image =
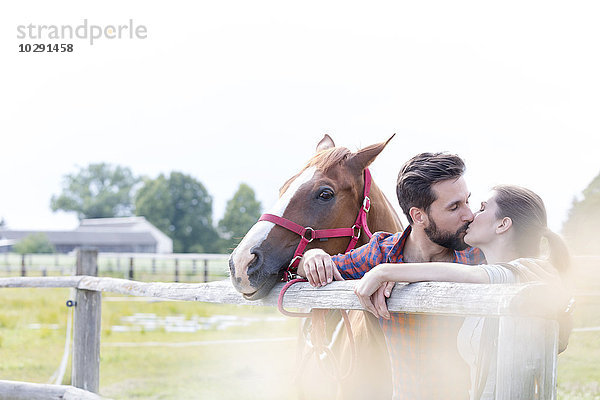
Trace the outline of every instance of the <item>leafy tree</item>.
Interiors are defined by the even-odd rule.
[[[135,177],[128,167],[114,166],[104,163],[91,164],[87,167],[81,168],[76,174],[68,174],[64,176],[61,196],[53,196],[51,200],[51,209],[55,211],[62,210],[76,212],[79,219],[90,218],[115,217],[128,216],[132,215],[133,207],[133,187],[140,179]]]
[[[585,255],[596,254],[600,254],[600,242],[597,237],[600,237],[600,174],[598,174],[583,192],[583,198],[580,200],[574,199],[567,221],[563,224],[563,233],[571,251],[575,254]]]
[[[13,249],[16,253],[23,254],[46,253],[54,253],[55,249],[53,245],[48,238],[46,234],[42,233],[34,233],[26,236],[14,245]]]
[[[261,203],[256,200],[254,190],[246,184],[241,183],[233,198],[227,202],[225,213],[223,217],[218,224],[219,229],[223,237],[220,251],[224,252],[230,252],[239,242],[261,215]]]
[[[162,174],[157,179],[147,179],[136,195],[135,204],[136,215],[143,216],[173,240],[173,248],[175,252],[214,252],[218,237],[212,223],[212,198],[203,185],[192,177],[179,172],[171,172],[168,178]]]

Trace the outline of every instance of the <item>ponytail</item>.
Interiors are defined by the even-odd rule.
[[[549,229],[546,228],[541,235],[547,239],[549,250],[549,260],[559,273],[564,281],[569,281],[567,274],[569,273],[571,265],[571,258],[566,244],[562,238],[557,234]]]
[[[546,228],[542,234],[548,242],[548,246],[550,251],[549,260],[559,273],[565,289],[570,290],[573,286],[569,275],[568,274],[570,267],[570,257],[567,246],[561,237],[549,229]],[[571,332],[573,328],[573,307],[575,300],[571,296],[565,309],[558,313],[556,318],[559,324],[559,330],[558,353],[563,352],[567,348]]]

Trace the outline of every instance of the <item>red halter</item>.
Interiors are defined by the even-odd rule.
[[[370,209],[370,200],[369,195],[371,183],[371,176],[369,170],[365,168],[364,173],[364,195],[363,204],[359,212],[354,225],[350,228],[340,228],[316,230],[310,227],[303,227],[285,218],[271,214],[263,214],[258,221],[268,221],[287,229],[301,236],[300,242],[289,265],[284,274],[283,280],[288,281],[293,278],[292,270],[296,270],[307,245],[315,239],[319,239],[341,237],[352,237],[345,252],[352,250],[358,242],[362,228],[370,239],[372,235],[367,224],[367,214]]]

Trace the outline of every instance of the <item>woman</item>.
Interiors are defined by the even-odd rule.
[[[392,281],[402,282],[443,281],[473,283],[510,283],[540,280],[552,283],[560,283],[569,268],[569,256],[566,246],[560,237],[547,228],[547,219],[545,207],[540,197],[530,190],[516,186],[503,185],[494,187],[490,198],[481,204],[481,209],[477,212],[464,237],[465,242],[471,246],[480,248],[485,255],[488,264],[468,267],[460,264],[435,262],[427,263],[380,264],[365,274],[355,290],[363,306],[379,317],[369,297],[385,282]],[[522,259],[540,257],[542,238],[546,239],[549,250],[549,262]]]
[[[477,212],[464,237],[464,241],[471,246],[480,248],[485,255],[488,264],[476,266],[469,266],[453,263],[426,263],[380,264],[365,274],[356,287],[355,292],[363,306],[378,317],[379,315],[370,298],[383,283],[392,282],[442,281],[472,283],[512,283],[532,281],[542,281],[562,287],[565,276],[569,268],[569,256],[566,246],[560,237],[548,229],[546,211],[542,199],[532,191],[518,186],[503,185],[494,187],[489,199],[481,204],[481,209]],[[488,379],[477,378],[475,373],[480,367],[481,353],[491,353],[485,350],[486,340],[481,341],[482,330],[489,331],[483,318],[467,318],[458,337],[458,346],[462,356],[472,368],[472,398],[480,398],[483,393],[493,393],[494,386],[493,373],[487,373]],[[569,314],[561,325],[559,349],[564,350],[570,330]],[[540,257],[544,241],[549,253],[548,261],[527,259]],[[496,364],[487,360],[488,364]]]

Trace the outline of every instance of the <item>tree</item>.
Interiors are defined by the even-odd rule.
[[[68,174],[64,176],[61,196],[53,196],[51,200],[51,209],[55,212],[59,210],[76,212],[79,219],[130,216],[133,212],[133,187],[140,179],[135,177],[129,168],[102,163],[97,164],[91,164],[87,167],[81,169],[75,174]]]
[[[16,253],[21,254],[53,253],[55,252],[55,248],[48,238],[46,234],[42,233],[34,233],[26,236],[14,245],[13,249]]]
[[[254,190],[246,184],[241,183],[233,198],[227,202],[225,213],[223,217],[218,224],[219,229],[223,237],[223,242],[221,246],[221,251],[228,252],[232,250],[239,242],[261,215],[261,203],[256,200]]]
[[[168,178],[161,174],[157,179],[147,179],[136,195],[135,204],[136,215],[143,216],[173,240],[173,248],[175,252],[214,252],[218,237],[212,223],[212,198],[203,185],[192,177],[179,172],[171,172]]]
[[[583,198],[580,200],[574,199],[567,221],[564,223],[562,231],[571,251],[575,254],[585,255],[594,254],[600,254],[600,242],[598,238],[600,235],[600,174],[598,174],[583,192]]]

